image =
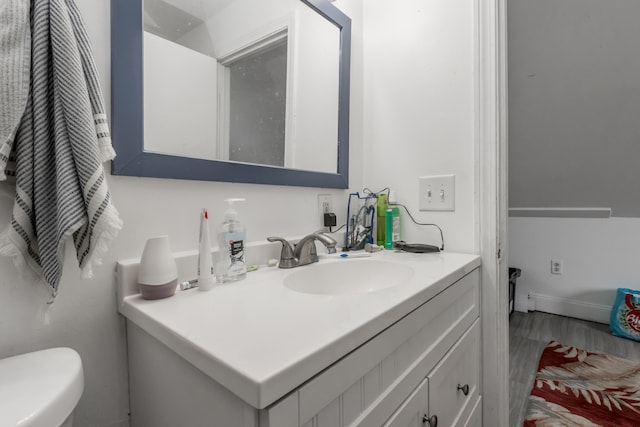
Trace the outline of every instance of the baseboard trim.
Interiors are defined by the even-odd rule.
[[[525,294],[520,294],[516,293],[515,302],[515,311],[527,313],[530,309],[535,311],[535,307],[530,307],[529,295]]]
[[[528,297],[535,302],[535,310],[555,314],[606,324],[610,323],[611,306],[596,304],[580,301],[555,297],[551,296],[531,293]]]

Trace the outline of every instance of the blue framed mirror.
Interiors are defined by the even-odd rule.
[[[294,8],[222,43],[211,42],[230,20],[224,17],[198,16],[202,9],[212,8],[214,3],[223,3],[227,9],[239,2],[224,0],[111,0],[112,134],[117,156],[112,163],[112,174],[116,175],[348,189],[349,137],[349,98],[351,23],[349,17],[326,0],[290,0]],[[179,86],[196,80],[190,73],[168,84],[163,79],[172,67],[187,63],[192,60],[208,64],[210,70],[200,74],[217,73],[216,79],[197,85],[197,90]],[[234,90],[242,85],[234,75],[244,75],[248,67],[257,69],[254,81],[262,81],[264,74],[278,68],[281,76],[270,80],[280,81],[281,87],[269,87],[256,96],[257,90]],[[254,124],[265,122],[262,117],[254,115],[242,122],[237,122],[247,108],[260,104],[279,105],[274,128],[267,130]],[[335,67],[335,78],[324,86],[319,75],[303,74],[323,67]],[[253,135],[276,135],[271,143],[259,142],[259,146],[247,146]],[[273,9],[248,14],[244,5],[242,21],[250,20],[249,16],[268,15]],[[195,43],[191,34],[207,32],[207,41]],[[198,126],[208,130],[208,136],[189,134]],[[318,36],[327,25],[336,30],[334,35]],[[182,146],[200,145],[200,151],[181,152]],[[278,55],[288,58],[279,67],[271,66]],[[267,7],[263,0],[245,0],[257,7]],[[262,160],[250,157],[258,151],[270,154]],[[322,47],[334,39],[338,44],[333,51]],[[238,100],[240,92],[250,92],[254,98]],[[325,165],[313,165],[323,156],[332,160]],[[148,56],[155,48],[157,62],[150,62]],[[197,102],[199,107],[190,112],[187,103]],[[191,4],[191,8],[175,6],[181,1]],[[164,81],[160,86],[151,86],[152,80]],[[235,24],[224,30],[226,35],[236,28]],[[195,53],[189,43],[201,46]],[[199,106],[211,103],[211,111]],[[304,160],[300,153],[312,153]],[[173,24],[167,24],[167,16],[171,16]],[[223,24],[211,25],[215,18]],[[195,67],[182,67],[191,73]],[[273,98],[263,102],[266,93]],[[213,139],[216,149],[207,144]],[[179,56],[169,55],[174,49]],[[155,42],[160,43],[159,48],[152,47]],[[204,96],[207,90],[217,91]],[[256,62],[265,66],[252,67]],[[204,111],[204,116],[193,118]]]

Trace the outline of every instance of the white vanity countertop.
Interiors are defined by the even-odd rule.
[[[148,301],[137,295],[125,297],[119,309],[123,315],[254,407],[261,409],[273,403],[413,310],[480,265],[478,255],[449,253],[417,254],[382,251],[365,260],[382,260],[402,263],[412,267],[416,272],[407,283],[373,292],[341,295],[311,295],[290,290],[282,285],[283,278],[307,266],[292,269],[264,268],[247,274],[246,280],[217,286],[209,292],[202,292],[197,289],[176,292],[173,297],[162,300]],[[353,263],[363,260],[359,258],[323,259],[319,263],[340,262]]]

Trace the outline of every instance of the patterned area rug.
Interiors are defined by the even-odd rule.
[[[559,344],[553,340],[542,353],[537,373],[529,400],[527,414],[524,421],[524,427],[577,426],[619,426],[640,427],[640,363],[600,353],[591,353],[581,349]]]

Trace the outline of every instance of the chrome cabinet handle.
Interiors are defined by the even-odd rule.
[[[469,386],[470,385],[466,384],[463,386],[462,386],[459,384],[458,383],[457,390],[461,390],[465,396],[467,396],[469,392]]]
[[[438,419],[436,415],[434,415],[430,417],[427,416],[427,414],[424,414],[422,420],[423,424],[427,424],[428,427],[437,427],[438,423]]]

